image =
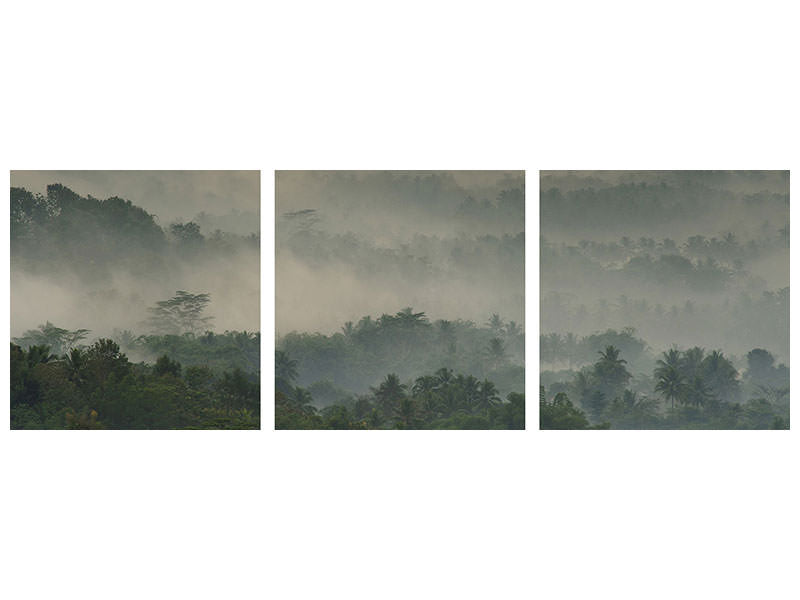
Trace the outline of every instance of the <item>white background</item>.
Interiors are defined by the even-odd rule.
[[[9,432],[7,409],[0,411],[1,590],[5,598],[659,598],[798,598],[798,437],[796,432],[537,432],[536,427],[538,344],[538,169],[792,169],[797,161],[797,21],[788,2],[452,2],[181,2],[27,2],[3,4],[2,173],[12,169],[262,169],[263,432]],[[273,169],[527,169],[528,432],[272,432],[273,246]],[[8,209],[3,210],[3,281],[8,282]],[[3,398],[8,390],[8,345],[1,345]]]

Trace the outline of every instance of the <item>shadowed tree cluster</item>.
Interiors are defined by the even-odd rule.
[[[12,268],[61,281],[67,275],[78,278],[82,285],[107,284],[121,273],[152,280],[173,276],[177,269],[186,265],[198,267],[221,258],[230,261],[245,254],[258,252],[260,240],[258,235],[240,236],[220,231],[204,236],[196,222],[173,223],[164,229],[157,223],[155,216],[126,200],[116,197],[101,200],[91,196],[83,197],[61,184],[50,184],[45,195],[32,193],[22,188],[11,187],[10,199]]]
[[[354,394],[366,393],[373,382],[392,372],[405,382],[443,366],[459,372],[469,373],[480,379],[490,378],[504,394],[524,391],[524,335],[519,325],[513,321],[505,322],[495,314],[485,328],[470,321],[437,320],[431,324],[425,313],[406,308],[394,314],[384,314],[377,318],[365,316],[356,323],[346,322],[340,332],[332,335],[289,333],[278,340],[276,348],[292,357],[300,374],[298,380],[305,388],[325,382]]]
[[[89,346],[62,344],[60,352],[53,352],[48,344],[36,344],[37,336],[28,336],[11,344],[11,428],[16,429],[246,429],[260,428],[260,389],[258,368],[259,338],[247,333],[229,332],[218,336],[210,333],[198,338],[190,334],[182,336],[141,336],[135,339],[128,331],[127,341],[137,353],[154,355],[153,362],[132,363],[116,341],[101,338]],[[62,340],[75,341],[75,334],[48,324],[33,331]],[[84,338],[89,331],[79,330]]]
[[[657,361],[651,377],[644,375],[634,378],[617,348],[610,346],[599,354],[599,359],[591,366],[572,373],[571,380],[554,381],[550,386],[552,396],[549,400],[542,386],[540,401],[541,428],[563,429],[577,428],[656,429],[695,428],[724,429],[785,429],[789,423],[789,387],[788,370],[783,364],[775,368],[773,356],[763,349],[755,349],[748,354],[748,368],[742,378],[731,361],[719,349],[707,353],[703,348],[693,347],[683,351],[674,348],[664,352]]]
[[[503,402],[493,381],[453,373],[452,369],[442,367],[433,373],[420,376],[413,381],[403,382],[397,374],[390,373],[366,394],[346,396],[344,400],[318,410],[309,391],[294,384],[298,374],[296,361],[283,351],[277,351],[275,365],[276,389],[276,428],[283,429],[524,429],[524,394],[510,393]]]

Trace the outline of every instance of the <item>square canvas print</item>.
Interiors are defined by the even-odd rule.
[[[544,429],[789,429],[789,171],[542,171],[540,177],[541,334],[540,339],[540,427]]]
[[[277,429],[524,429],[524,227],[525,179],[522,171],[280,171],[276,173],[276,305],[275,416]]]
[[[256,171],[11,171],[11,377],[10,404],[12,429],[258,429],[260,425],[260,232],[259,227],[260,173]]]

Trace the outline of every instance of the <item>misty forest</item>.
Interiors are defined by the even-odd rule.
[[[258,429],[260,425],[260,385],[258,172],[12,172],[11,203],[11,427],[15,429]],[[115,183],[128,198],[113,195],[101,201],[88,191],[115,189]],[[52,180],[55,176],[85,190],[80,193]]]
[[[276,297],[275,416],[277,429],[524,429],[524,172],[290,172],[276,172]]]
[[[540,335],[540,428],[545,429],[789,429],[789,172],[755,171],[598,172],[541,172],[540,193],[541,330]]]

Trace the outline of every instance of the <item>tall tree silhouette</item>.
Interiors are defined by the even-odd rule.
[[[632,376],[625,366],[628,362],[620,357],[620,350],[610,344],[604,351],[599,351],[600,359],[594,364],[592,373],[599,385],[600,389],[608,399],[619,395]]]
[[[496,370],[503,362],[506,356],[504,342],[499,338],[492,338],[490,341],[486,351],[491,370]]]
[[[384,381],[376,388],[371,388],[374,394],[381,410],[387,417],[393,415],[400,400],[405,397],[406,385],[401,383],[399,378],[396,374],[392,373],[387,375]]]
[[[290,358],[288,354],[284,351],[276,350],[275,353],[275,380],[282,379],[288,382],[292,382],[296,380],[298,376],[297,365],[297,361]]]
[[[675,400],[682,398],[685,390],[685,380],[682,374],[676,367],[664,362],[662,365],[658,366],[654,372],[654,376],[656,379],[655,391],[658,392],[671,403],[671,406],[674,410]]]
[[[155,307],[148,309],[151,314],[148,324],[156,331],[160,333],[178,334],[189,333],[196,334],[208,330],[213,317],[202,315],[210,300],[210,295],[206,293],[192,294],[179,289],[171,299],[157,302]]]

